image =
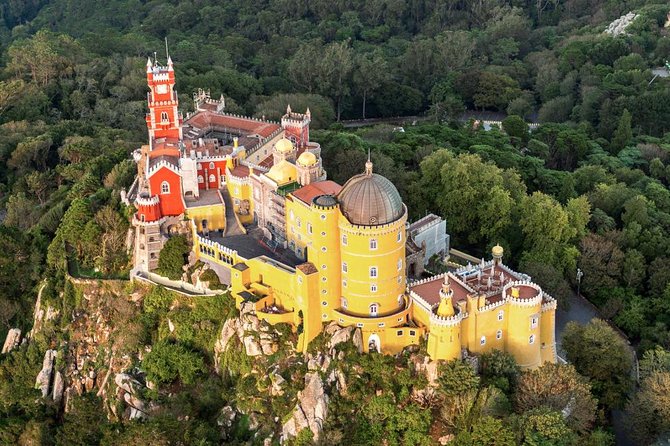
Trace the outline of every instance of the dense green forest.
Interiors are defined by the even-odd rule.
[[[126,277],[130,263],[124,245],[130,210],[121,203],[118,192],[132,183],[135,167],[128,154],[146,141],[144,63],[156,50],[162,60],[167,37],[183,111],[189,111],[193,90],[204,88],[225,96],[227,111],[277,119],[289,102],[295,111],[310,107],[314,117],[312,138],[321,143],[328,177],[341,183],[360,171],[370,148],[376,171],[394,181],[414,219],[432,211],[446,218],[453,245],[483,257],[496,242],[505,248],[505,261],[532,276],[564,305],[574,289],[577,267],[584,272],[580,291],[628,336],[640,357],[640,381],[628,379],[632,367],[616,334],[603,323],[568,329],[564,343],[571,366],[544,371],[562,385],[561,398],[537,390],[554,384],[543,374],[519,372],[506,356],[486,360],[478,377],[452,363],[441,376],[437,400],[416,406],[395,401],[416,387],[406,375],[387,376],[384,367],[407,366],[405,358],[350,358],[352,371],[361,361],[371,372],[353,385],[352,397],[336,399],[326,428],[329,444],[377,444],[385,434],[390,444],[428,444],[438,424],[455,434],[454,444],[522,444],[535,445],[610,444],[609,413],[626,407],[636,444],[660,442],[670,429],[670,380],[670,80],[651,73],[670,57],[667,3],[651,0],[614,1],[388,0],[216,1],[140,0],[11,0],[0,3],[0,338],[12,327],[30,330],[37,289],[61,311],[55,325],[28,346],[0,358],[0,444],[30,444],[119,444],[145,434],[148,444],[218,444],[214,408],[225,400],[248,405],[248,393],[262,386],[261,378],[214,379],[206,348],[176,335],[177,349],[161,344],[158,327],[173,309],[143,306],[136,344],[154,342],[155,352],[145,365],[164,386],[183,386],[176,400],[167,398],[170,388],[155,398],[169,410],[144,426],[103,421],[98,400],[83,397],[66,416],[51,405],[36,404],[40,392],[31,391],[45,348],[68,342],[67,325],[82,306],[65,279],[66,271],[93,278]],[[396,131],[388,125],[345,132],[338,120],[402,115],[428,115],[430,122]],[[501,129],[486,130],[459,119],[465,110],[507,114]],[[631,10],[639,15],[621,36],[602,33],[609,23]],[[577,416],[563,420],[558,414],[566,391],[579,395]],[[357,416],[354,439],[346,428],[351,413],[378,413],[386,422]],[[240,443],[256,441],[238,424],[231,438]],[[367,380],[382,393],[361,403]],[[209,322],[226,310],[206,307],[200,315]],[[161,364],[190,363],[190,370],[165,370]],[[190,415],[188,427],[176,425],[172,417]],[[211,377],[211,388],[192,377]],[[195,400],[188,408],[180,407],[187,398]],[[531,131],[526,121],[542,123]]]

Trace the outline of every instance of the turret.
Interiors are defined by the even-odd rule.
[[[454,309],[452,300],[453,296],[453,290],[451,290],[449,280],[449,276],[445,275],[444,281],[441,289],[439,294],[440,296],[440,302],[437,311],[437,315],[443,317],[450,317],[455,315],[455,311]]]
[[[499,265],[502,264],[502,261],[504,250],[499,244],[496,244],[492,249],[492,256],[495,265]]]

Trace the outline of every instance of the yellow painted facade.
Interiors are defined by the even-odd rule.
[[[402,205],[402,215],[393,221],[377,225],[353,224],[343,213],[336,195],[321,201],[316,197],[310,205],[288,193],[285,202],[287,248],[295,252],[305,263],[291,267],[264,256],[246,259],[236,252],[203,238],[194,230],[194,249],[200,258],[218,263],[230,269],[231,292],[239,306],[252,304],[259,318],[271,323],[290,323],[300,334],[299,349],[304,351],[312,340],[321,333],[325,324],[333,321],[342,326],[353,326],[361,328],[364,350],[395,354],[426,339],[428,354],[435,360],[448,360],[460,358],[464,349],[474,355],[497,349],[511,353],[522,368],[534,368],[545,362],[556,362],[554,327],[556,302],[525,276],[513,272],[502,265],[502,247],[494,248],[493,260],[469,270],[451,272],[443,285],[444,275],[411,284],[407,284],[405,257],[407,209]],[[228,180],[231,197],[253,201],[249,185]],[[289,175],[286,166],[277,166],[275,174]],[[490,270],[488,288],[481,277]],[[474,283],[485,287],[489,291],[476,291]],[[434,290],[433,294],[422,291],[421,284]],[[490,283],[499,278],[499,290]]]
[[[191,219],[195,224],[199,232],[203,231],[202,221],[206,220],[207,229],[211,231],[218,230],[225,230],[226,223],[224,207],[220,204],[216,204],[214,205],[210,205],[187,208],[185,211],[186,217]]]
[[[231,175],[228,170],[226,187],[233,203],[234,210],[239,219],[242,224],[249,224],[253,222],[254,201],[252,195],[252,187],[247,177],[243,178],[237,178]],[[242,211],[241,207],[246,205],[249,209],[245,212]]]

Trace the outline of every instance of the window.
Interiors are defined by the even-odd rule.
[[[342,286],[346,288],[347,286],[347,282],[346,280],[342,280]]]
[[[202,170],[202,165],[201,163],[197,163],[197,170]],[[192,142],[195,144],[195,141]]]
[[[530,335],[529,338],[529,344],[534,344],[535,339],[535,335]]]
[[[321,292],[323,294],[327,294],[327,290],[326,289],[322,289]]]
[[[410,330],[409,333],[410,336],[416,336],[416,331],[414,330]]]
[[[402,240],[402,232],[400,231],[398,231],[397,236],[397,241],[399,244]]]
[[[325,246],[324,245],[321,249],[322,252],[326,252],[327,251],[327,247]]]
[[[401,336],[403,335],[403,331],[402,330],[398,330],[397,332],[397,336]]]
[[[501,309],[498,313],[498,321],[502,321],[504,317],[504,311],[502,310]]]
[[[498,339],[498,340],[502,339],[502,330],[498,330],[496,334],[496,339]]]
[[[324,276],[321,278],[322,282],[326,282],[327,281],[327,277]]]
[[[326,236],[326,232],[324,231],[322,231],[321,234],[321,236]]]
[[[329,318],[328,317],[327,314],[322,314],[322,318],[325,319]]]
[[[378,312],[378,304],[374,303],[369,306],[370,317],[376,317]]]
[[[312,234],[313,233],[313,229],[311,223],[307,223],[307,230],[308,234]]]
[[[531,329],[536,328],[537,328],[538,322],[538,317],[536,316],[532,316],[531,319]]]
[[[371,284],[370,287],[370,292],[374,292],[373,293],[377,292],[377,285],[375,284]]]
[[[320,216],[321,220],[325,220],[326,219],[326,215],[325,214],[321,214]]]
[[[480,340],[480,345],[485,345],[486,343],[486,336],[482,336]]]
[[[377,278],[378,274],[377,267],[373,266],[374,267],[370,267],[369,272],[370,278]]]
[[[348,303],[346,298],[342,297],[341,298],[341,307],[345,309],[348,307]]]
[[[325,270],[327,267],[325,264],[322,264],[321,268]]]
[[[342,236],[342,245],[347,245],[347,236],[348,235],[344,234]]]
[[[399,258],[397,264],[397,269],[399,272],[402,268],[402,258]]]
[[[214,169],[215,167],[215,166],[214,162],[210,162],[209,165],[209,169]]]
[[[346,262],[342,262],[342,272],[347,273],[348,271],[348,267]]]
[[[297,227],[300,228],[301,226],[301,219],[299,218],[296,219]]]
[[[167,112],[161,112],[161,121],[163,122],[167,122],[169,121],[168,114]]]
[[[167,181],[163,181],[161,185],[161,193],[164,194],[169,194],[170,192],[170,186],[168,182]]]
[[[399,285],[402,281],[402,276],[398,276],[397,278],[397,282]]]
[[[198,175],[198,183],[204,183],[204,179],[202,175]]]
[[[327,306],[328,305],[327,301],[322,301],[322,306]]]
[[[370,250],[376,250],[377,248],[377,239],[370,239],[370,240],[369,244]]]
[[[215,175],[211,174],[209,176],[209,182],[212,183],[216,181]]]

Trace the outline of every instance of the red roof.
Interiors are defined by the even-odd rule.
[[[218,114],[208,111],[202,111],[190,118],[186,124],[203,129],[212,126],[225,128],[231,130],[235,130],[243,135],[257,134],[265,138],[269,137],[273,133],[281,127],[277,124],[250,118]]]
[[[439,276],[431,280],[414,286],[410,285],[410,289],[421,297],[430,305],[438,304],[440,300],[439,292],[441,289],[445,279]],[[461,283],[450,276],[450,288],[454,291],[452,301],[455,305],[458,302],[465,301],[470,291],[463,287]]]
[[[235,166],[230,172],[232,176],[239,178],[244,178],[249,176],[250,174],[250,168],[244,165],[239,165]]]
[[[322,195],[336,195],[343,187],[333,181],[327,180],[325,181],[315,182],[296,190],[291,194],[295,197],[308,204],[310,204],[315,197]]]

